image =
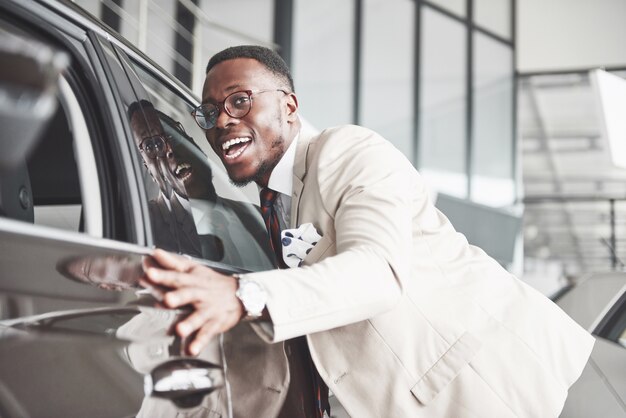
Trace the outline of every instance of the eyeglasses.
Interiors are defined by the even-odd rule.
[[[281,92],[285,94],[290,94],[286,91],[281,89],[269,89],[256,91],[248,90],[238,91],[233,93],[228,96],[221,102],[215,104],[211,103],[203,104],[199,106],[191,112],[196,122],[202,129],[207,130],[211,129],[215,126],[221,110],[225,111],[228,115],[234,118],[240,119],[246,116],[250,111],[252,107],[252,95],[268,92]]]
[[[139,149],[143,151],[149,159],[156,159],[157,157],[162,158],[166,156],[166,150],[167,138],[161,135],[155,135],[155,136],[144,138],[139,145]]]

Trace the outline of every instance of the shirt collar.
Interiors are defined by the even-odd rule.
[[[272,171],[268,183],[268,188],[289,196],[292,194],[293,180],[293,170],[298,139],[299,139],[299,132],[293,140],[286,151]]]

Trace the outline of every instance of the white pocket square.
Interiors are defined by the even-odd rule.
[[[312,223],[305,223],[294,229],[286,229],[281,232],[282,253],[284,261],[290,268],[300,266],[302,261],[311,250],[317,243],[321,237],[314,227]]]

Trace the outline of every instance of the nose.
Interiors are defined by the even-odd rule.
[[[233,117],[229,115],[226,111],[223,106],[220,106],[219,110],[220,110],[219,114],[218,114],[215,127],[219,129],[223,129],[228,127],[231,125],[238,123],[239,119]]]
[[[171,159],[175,157],[174,151],[170,143],[166,141],[165,146],[165,154],[166,158]]]

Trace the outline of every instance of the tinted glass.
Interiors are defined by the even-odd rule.
[[[158,246],[248,270],[264,270],[272,267],[271,251],[267,245],[267,235],[258,207],[258,193],[254,184],[240,190],[231,184],[219,159],[213,152],[206,141],[203,131],[198,127],[191,114],[195,106],[159,81],[156,77],[138,65],[133,65],[151,99],[151,104],[141,106],[150,131],[143,136],[157,135],[163,138],[165,153],[152,159],[142,150],[138,150],[147,169],[143,174],[148,195],[154,240]],[[146,138],[142,137],[137,144]]]

